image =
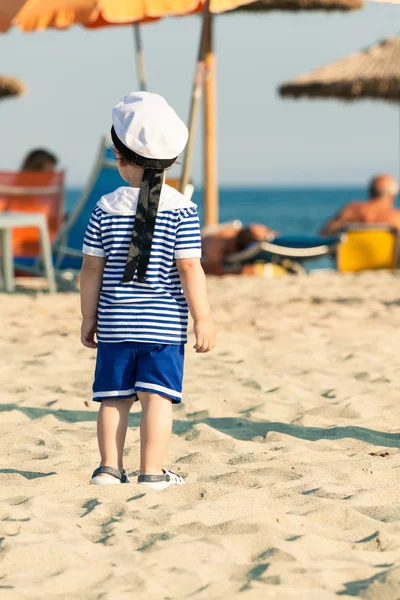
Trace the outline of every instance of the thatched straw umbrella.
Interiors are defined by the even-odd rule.
[[[26,88],[24,84],[19,80],[15,78],[3,76],[0,75],[0,99],[2,99],[15,96],[19,96],[23,94]]]
[[[279,89],[281,97],[337,98],[349,101],[365,98],[372,99],[381,99],[389,101],[399,102],[400,98],[400,36],[381,41],[363,51],[354,53],[343,59],[300,76],[289,82],[282,84]]]
[[[393,37],[382,41],[362,51],[354,53],[343,59],[300,76],[289,82],[282,84],[279,89],[280,95],[284,97],[303,98],[333,98],[348,101],[363,99],[377,99],[398,103],[400,99],[400,37]]]

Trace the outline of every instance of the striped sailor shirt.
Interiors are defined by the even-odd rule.
[[[165,344],[181,344],[187,342],[188,308],[182,289],[175,259],[201,257],[201,243],[199,219],[195,205],[174,189],[167,185],[163,185],[153,238],[150,259],[144,282],[139,283],[136,274],[132,282],[121,283],[126,262],[133,228],[139,192],[138,188],[121,187],[114,192],[102,197],[93,210],[85,235],[82,249],[84,254],[106,258],[98,310],[98,340],[102,342],[120,342],[129,341]]]

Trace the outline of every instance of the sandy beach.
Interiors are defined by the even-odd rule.
[[[77,293],[0,295],[2,334],[0,344],[0,445],[2,458],[0,472],[1,537],[0,595],[2,599],[147,600],[191,598],[201,600],[218,598],[332,600],[338,599],[397,600],[400,596],[400,275],[367,273],[357,277],[326,274],[272,280],[252,278],[210,279],[209,286],[219,338],[215,352],[199,357],[188,344],[184,402],[176,410],[168,466],[187,477],[187,485],[160,493],[144,491],[136,485],[95,487],[87,484],[98,459],[95,425],[97,406],[91,402],[90,392],[95,354],[79,345],[79,299]],[[132,409],[125,464],[134,481],[138,466],[139,408]]]

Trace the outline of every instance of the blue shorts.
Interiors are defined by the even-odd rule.
[[[182,399],[182,387],[184,360],[184,345],[173,345],[131,342],[118,342],[114,343],[98,342],[97,358],[93,388],[93,401],[100,401],[107,399],[120,399],[129,398],[136,395],[136,392],[153,392],[169,398],[175,403],[180,403]]]

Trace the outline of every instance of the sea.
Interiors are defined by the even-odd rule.
[[[295,235],[316,236],[322,225],[346,203],[353,199],[365,199],[367,192],[366,188],[358,187],[337,187],[237,187],[231,188],[223,187],[219,189],[220,222],[230,221],[238,219],[245,224],[257,222],[265,224],[282,235]],[[78,200],[83,190],[76,188],[69,188],[66,195],[66,206],[67,212],[71,211]],[[318,268],[332,268],[331,259],[323,258],[311,262],[306,265],[310,270]],[[201,222],[203,220],[203,194],[201,189],[196,189],[192,200],[197,204]]]

